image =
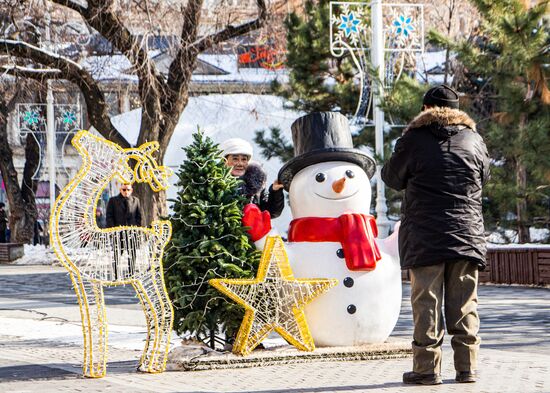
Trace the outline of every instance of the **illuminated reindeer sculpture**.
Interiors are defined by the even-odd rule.
[[[116,144],[85,131],[79,131],[71,142],[82,157],[83,163],[75,178],[71,180],[58,197],[50,221],[51,244],[63,266],[68,269],[80,307],[84,340],[84,375],[90,377],[103,377],[106,372],[107,346],[107,325],[103,292],[103,286],[130,284],[134,287],[143,307],[148,327],[147,339],[139,367],[140,371],[155,373],[165,370],[173,319],[173,311],[164,283],[162,267],[163,250],[171,236],[171,226],[169,221],[153,221],[151,228],[132,226],[101,229],[96,224],[96,205],[103,191],[113,179],[117,178],[121,183],[147,182],[155,192],[166,189],[171,171],[166,167],[158,165],[152,155],[159,147],[157,142],[148,142],[137,148],[123,149]],[[130,162],[137,162],[133,170],[130,166]]]

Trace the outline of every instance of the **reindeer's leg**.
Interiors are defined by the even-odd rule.
[[[105,309],[102,285],[96,282],[84,281],[78,273],[72,272],[70,274],[80,307],[84,340],[84,353],[83,372],[85,376],[95,378],[106,376],[107,341],[107,329]]]
[[[151,306],[151,301],[146,292],[142,282],[139,281],[132,283],[132,284],[136,292],[141,304],[143,309],[147,327],[147,336],[143,352],[139,362],[138,369],[141,369],[143,365],[147,364],[149,349],[152,344],[150,341],[151,337],[151,328],[155,329],[156,323],[154,319],[155,317],[153,310]]]
[[[173,321],[173,310],[165,289],[162,274],[159,267],[151,269],[149,274],[141,281],[136,282],[134,286],[142,303],[148,325],[148,335],[146,344],[140,365],[140,370],[153,373],[157,372],[161,372],[165,370]]]
[[[173,326],[174,314],[173,307],[166,289],[162,267],[155,267],[153,276],[158,292],[160,301],[163,306],[162,311],[161,335],[159,349],[159,355],[158,362],[162,369],[165,370],[168,355],[170,348],[170,342]]]

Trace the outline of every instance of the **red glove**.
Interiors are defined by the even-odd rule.
[[[257,241],[266,235],[271,229],[271,219],[269,211],[261,211],[257,205],[250,203],[245,206],[243,210],[243,215],[242,222],[244,227],[251,227],[247,231],[251,237],[252,241]]]

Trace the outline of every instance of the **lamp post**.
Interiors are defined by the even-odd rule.
[[[47,80],[46,111],[46,117],[47,131],[46,135],[47,147],[47,154],[49,186],[50,212],[54,212],[55,198],[56,170],[56,138],[55,121],[54,100],[51,80]],[[51,33],[50,29],[51,19],[48,4],[45,15],[45,28],[46,48],[50,48],[51,38]]]
[[[47,82],[47,95],[46,99],[47,109],[47,135],[46,139],[47,143],[47,154],[49,186],[50,208],[50,212],[54,211],[55,199],[56,169],[56,164],[55,160],[56,154],[56,140],[54,110],[54,100],[50,79]]]
[[[381,105],[384,94],[385,85],[398,79],[404,69],[406,55],[424,51],[423,6],[420,4],[383,4],[381,0],[373,0],[369,3],[364,2],[334,1],[330,3],[330,48],[333,56],[341,58],[347,51],[359,71],[360,83],[359,102],[354,116],[356,120],[363,119],[363,125],[372,106],[372,121],[375,131],[375,151],[380,163],[384,156],[384,137],[385,117]],[[376,210],[378,231],[381,238],[386,237],[390,229],[390,222],[387,217],[387,207],[385,195],[385,186],[381,178],[381,164],[376,165]],[[369,63],[365,54],[370,51],[370,64],[377,73],[369,81],[369,73],[365,65]],[[389,61],[385,61],[385,53],[391,53]],[[387,74],[388,81],[384,80]]]
[[[380,161],[383,160],[384,152],[384,126],[385,122],[384,113],[380,106],[383,98],[384,90],[384,55],[385,49],[383,29],[382,6],[381,0],[374,0],[371,4],[372,37],[371,52],[371,63],[376,72],[377,79],[373,79],[373,117],[375,129],[375,151]],[[390,227],[390,223],[387,217],[387,208],[385,194],[385,187],[381,177],[381,166],[379,161],[376,166],[376,187],[377,193],[376,204],[377,224],[380,238],[388,237]]]

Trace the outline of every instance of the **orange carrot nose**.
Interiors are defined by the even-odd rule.
[[[333,181],[332,187],[335,192],[338,193],[342,192],[343,188],[344,190],[346,178],[344,177],[340,179],[334,182]]]

